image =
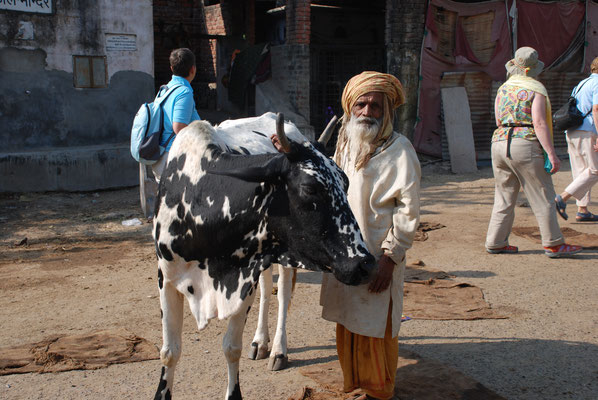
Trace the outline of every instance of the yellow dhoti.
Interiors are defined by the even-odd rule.
[[[384,338],[379,338],[364,336],[350,332],[342,324],[337,324],[336,331],[336,342],[339,359],[343,373],[344,387],[344,392],[350,392],[358,388],[371,397],[384,400],[390,399],[394,396],[395,377],[398,361],[398,336],[391,337],[391,304],[389,311]]]

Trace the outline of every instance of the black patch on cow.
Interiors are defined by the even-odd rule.
[[[244,154],[249,155],[250,153],[248,149],[242,146],[239,146],[240,149]]]
[[[246,282],[241,289],[241,294],[240,292],[241,298],[243,300],[252,293],[253,286],[251,282]]]
[[[161,319],[163,319],[163,311],[161,308],[160,311]]]
[[[158,242],[160,235],[161,224],[158,221],[155,226],[154,238],[156,242],[157,240]]]
[[[189,285],[187,288],[187,289],[190,294],[194,294],[194,289],[192,285]]]
[[[166,392],[165,396],[165,400],[170,400],[172,399],[171,397],[171,393],[169,388]]]
[[[291,143],[292,152],[288,154],[237,155],[225,153],[214,143],[207,145],[206,153],[211,157],[204,156],[193,169],[208,172],[197,179],[179,171],[185,163],[184,155],[172,159],[167,168],[166,179],[161,180],[158,202],[176,212],[176,217],[165,227],[172,237],[170,243],[159,245],[159,251],[164,259],[171,261],[176,254],[187,262],[197,261],[199,269],[207,269],[215,290],[223,292],[228,300],[234,295],[245,298],[255,292],[254,284],[258,281],[260,273],[274,262],[293,267],[300,266],[299,262],[308,269],[317,270],[326,265],[344,259],[350,235],[338,235],[338,242],[331,242],[324,246],[318,245],[338,229],[331,215],[356,231],[357,225],[343,194],[346,178],[334,163],[315,151],[313,147]],[[247,281],[239,288],[240,277]],[[337,185],[339,176],[343,181]],[[163,226],[168,219],[161,220]]]
[[[155,395],[154,400],[161,400],[162,398],[161,392],[167,387],[167,382],[164,378],[165,374],[165,367],[163,366],[161,370],[161,373],[159,385]],[[166,398],[170,398],[170,391],[168,390],[166,394],[165,393]]]
[[[173,259],[172,253],[170,251],[166,245],[167,244],[161,243],[159,245],[159,255],[160,253],[162,257],[168,261],[172,261]]]
[[[159,289],[162,289],[163,287],[163,274],[161,268],[158,268],[158,281]]]
[[[156,255],[158,259],[162,258],[158,245],[160,234],[161,226],[159,222],[156,222],[154,234],[154,239]]]
[[[155,245],[155,250],[157,258],[160,259],[162,258],[162,256],[159,249],[158,243],[156,240]]]
[[[242,397],[240,389],[239,381],[239,377],[237,374],[237,381],[234,389],[230,396],[229,396],[227,400],[242,400]]]

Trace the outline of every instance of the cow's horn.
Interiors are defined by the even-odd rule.
[[[282,113],[278,113],[277,115],[276,124],[276,133],[284,152],[290,152],[291,148],[290,142],[286,135],[284,131],[284,117]]]
[[[337,124],[339,120],[337,116],[335,114],[332,119],[329,122],[327,126],[320,136],[318,140],[318,142],[324,146],[326,146],[332,135]]]

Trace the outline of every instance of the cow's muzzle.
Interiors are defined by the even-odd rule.
[[[345,265],[348,269],[333,269],[333,273],[338,280],[343,283],[349,285],[358,285],[370,281],[374,275],[373,272],[376,268],[376,262],[374,257],[370,254],[359,259],[349,261],[345,263],[341,263],[341,265]]]

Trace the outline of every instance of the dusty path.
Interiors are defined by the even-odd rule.
[[[513,235],[510,242],[521,247],[520,255],[487,255],[482,245],[492,204],[493,182],[489,168],[475,174],[455,176],[436,167],[424,169],[422,221],[443,223],[446,228],[430,232],[428,241],[416,243],[407,260],[421,259],[428,265],[451,273],[459,279],[481,287],[492,306],[511,316],[506,320],[454,321],[411,320],[402,326],[401,345],[428,358],[440,360],[469,375],[508,399],[598,399],[598,250],[591,250],[574,259],[551,260],[541,254],[540,245]],[[55,333],[81,333],[122,326],[160,346],[161,336],[155,260],[148,224],[132,227],[121,226],[121,220],[140,216],[136,188],[124,190],[79,194],[30,194],[0,197],[0,347],[36,341]],[[297,368],[335,360],[334,325],[319,319],[319,273],[301,271],[289,318],[290,368],[275,374],[266,370],[267,361],[241,360],[241,383],[245,399],[285,399],[313,381],[300,375]],[[8,375],[0,377],[0,399],[101,399],[110,398],[151,399],[159,378],[160,361],[148,361],[93,370],[45,374]],[[188,311],[185,316],[182,359],[176,372],[175,399],[218,399],[224,396],[226,369],[220,346],[225,323],[213,320],[205,331],[198,333]],[[517,207],[517,226],[532,226],[536,223],[529,207]],[[244,337],[245,349],[254,334],[257,310],[252,308]],[[598,233],[598,225],[567,222],[561,224],[586,233]],[[570,178],[567,171],[555,175],[556,188],[562,190]],[[276,304],[271,305],[271,325],[275,322]],[[28,245],[14,246],[26,237]]]

